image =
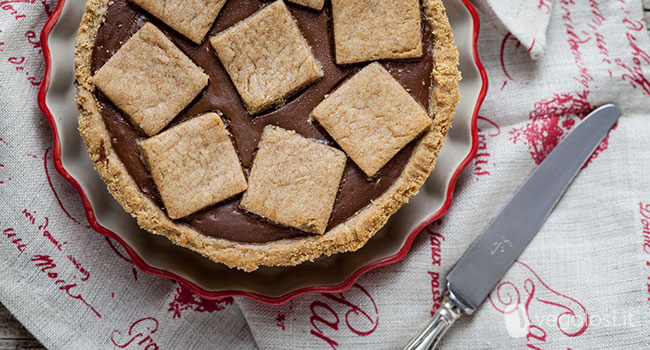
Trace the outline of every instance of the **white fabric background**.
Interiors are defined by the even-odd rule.
[[[88,228],[77,193],[52,167],[50,130],[36,103],[37,86],[43,75],[42,55],[35,39],[54,4],[50,0],[0,5],[0,252],[0,300],[46,346],[54,349],[125,348],[129,349],[240,348],[285,349],[294,348],[353,349],[400,348],[429,321],[444,275],[518,185],[576,121],[598,105],[615,101],[625,113],[594,160],[583,170],[533,242],[505,278],[500,290],[470,319],[462,320],[443,341],[441,348],[484,349],[493,348],[532,349],[650,349],[650,312],[649,307],[650,245],[644,246],[644,228],[650,217],[650,177],[650,45],[639,0],[543,0],[539,2],[489,0],[480,4],[482,20],[479,50],[490,79],[489,93],[479,115],[480,143],[478,155],[459,180],[450,213],[419,236],[405,261],[369,272],[350,291],[336,295],[305,295],[283,306],[269,307],[241,298],[207,302],[191,294],[173,282],[139,272],[101,236]],[[43,272],[33,259],[35,255],[49,255],[57,266]],[[518,290],[521,306],[512,313],[515,304],[503,305],[515,299]],[[46,237],[46,230],[59,246]]]
[[[482,11],[483,16],[487,16],[490,20],[500,23],[508,29],[529,52],[533,59],[539,58],[546,48],[546,34],[551,16],[554,0],[519,1],[486,0],[474,2],[478,9]]]

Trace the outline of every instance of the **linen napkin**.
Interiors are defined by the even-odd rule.
[[[477,8],[482,11],[483,18],[487,17],[493,22],[498,22],[507,29],[514,38],[529,51],[532,58],[537,59],[542,55],[546,47],[546,34],[549,23],[554,2],[553,0],[519,1],[486,0],[474,2]]]
[[[242,298],[225,298],[215,301],[205,301],[174,282],[138,271],[119,247],[88,228],[78,194],[53,168],[50,130],[35,100],[43,73],[43,62],[38,39],[41,28],[57,3],[50,1],[0,2],[0,257],[0,301],[49,349],[185,349],[189,348],[250,349],[282,349],[303,348],[368,349],[401,347],[425,326],[438,305],[446,273],[528,174],[587,113],[603,103],[616,102],[625,112],[619,123],[575,181],[535,239],[474,317],[461,320],[448,334],[439,348],[485,349],[492,348],[535,349],[641,349],[650,348],[650,294],[650,176],[650,41],[644,24],[640,0],[539,1],[482,2],[479,53],[490,79],[488,96],[479,114],[479,152],[458,181],[454,201],[447,215],[420,234],[406,260],[369,272],[344,294],[308,294],[282,306],[270,307]]]

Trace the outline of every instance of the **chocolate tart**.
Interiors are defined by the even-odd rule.
[[[79,114],[79,130],[96,169],[115,198],[143,229],[163,236],[218,263],[250,272],[261,266],[291,266],[333,254],[358,250],[385,224],[389,217],[417,193],[434,167],[459,101],[458,55],[442,0],[403,1],[306,0],[265,2],[254,0],[210,0],[204,9],[195,2],[168,0],[166,7],[149,0],[90,0],[78,33],[74,63]],[[387,19],[376,13],[391,13]]]

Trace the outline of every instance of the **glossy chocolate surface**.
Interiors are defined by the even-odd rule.
[[[319,12],[295,5],[288,5],[302,32],[311,46],[314,54],[323,67],[326,76],[287,99],[286,105],[252,116],[247,112],[233,84],[206,38],[201,45],[196,45],[137,7],[123,0],[115,0],[106,13],[106,20],[98,30],[92,61],[93,75],[146,21],[151,21],[167,34],[169,38],[210,76],[210,84],[167,128],[208,111],[221,111],[229,129],[246,172],[251,166],[259,139],[265,126],[271,124],[295,131],[304,136],[338,147],[322,128],[309,118],[310,113],[325,96],[365,64],[339,66],[334,63],[333,39],[330,29],[331,19],[329,6]],[[258,243],[308,236],[306,233],[279,225],[246,212],[238,207],[240,195],[179,220],[205,234],[239,242]],[[400,175],[417,143],[417,139],[403,149],[370,180],[349,158],[327,230],[345,221],[385,192]],[[136,141],[147,136],[132,125],[127,116],[118,109],[99,91],[95,93],[101,107],[101,113],[117,154],[143,193],[161,207],[164,207],[155,185],[144,164]],[[424,56],[420,59],[381,62],[387,69],[411,94],[424,107],[428,109],[430,78],[433,67],[433,37],[429,23],[423,19]],[[228,0],[207,37],[229,27],[260,9],[265,3],[257,0]]]

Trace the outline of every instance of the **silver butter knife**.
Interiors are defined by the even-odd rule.
[[[501,211],[474,242],[447,275],[447,288],[440,307],[431,322],[421,334],[410,342],[405,348],[409,350],[424,350],[433,349],[451,326],[463,315],[470,315],[475,312],[536,234],[569,185],[620,117],[621,111],[616,105],[608,104],[597,109],[580,122],[575,128],[546,158],[531,174]]]

